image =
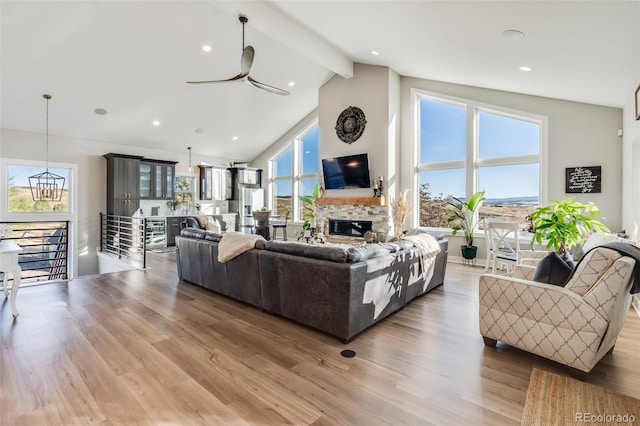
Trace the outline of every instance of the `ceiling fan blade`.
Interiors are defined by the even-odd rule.
[[[241,74],[246,77],[249,73],[254,59],[254,48],[251,46],[246,46],[243,50],[241,60]]]
[[[241,80],[246,77],[246,73],[244,75],[241,73],[229,79],[218,80],[200,81],[188,81],[185,83],[192,84],[197,84],[218,83],[223,83],[233,81]]]
[[[288,91],[271,86],[260,82],[256,80],[249,76],[247,76],[247,81],[248,79],[249,83],[256,87],[267,91],[271,93],[280,95],[284,96],[288,96],[290,94]]]

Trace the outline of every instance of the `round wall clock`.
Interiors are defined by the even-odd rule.
[[[353,106],[349,106],[338,117],[335,128],[338,138],[342,141],[350,144],[356,141],[361,136],[364,131],[366,123],[365,115],[361,109]]]

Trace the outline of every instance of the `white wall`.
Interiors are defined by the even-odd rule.
[[[363,153],[368,153],[371,181],[382,175],[388,183],[391,173],[395,172],[395,167],[390,169],[388,163],[390,142],[394,142],[397,135],[395,130],[391,136],[389,128],[391,113],[396,113],[399,109],[397,96],[390,98],[390,85],[394,82],[393,93],[398,92],[399,78],[395,72],[386,67],[355,63],[354,68],[354,77],[348,80],[336,75],[320,88],[318,113],[319,125],[319,157],[323,158]],[[350,144],[342,142],[336,135],[335,127],[338,116],[349,106],[355,106],[362,110],[367,120],[364,132],[358,140]],[[326,197],[373,196],[373,189],[355,189],[351,190],[326,190]],[[397,145],[393,144],[390,149],[395,150]],[[384,193],[388,193],[385,188]]]
[[[138,155],[153,159],[179,161],[176,167],[176,175],[188,175],[188,151],[171,152],[85,140],[49,135],[49,161],[61,163],[76,164],[78,168],[78,203],[77,222],[74,227],[78,231],[76,247],[73,254],[77,258],[78,276],[98,273],[98,262],[95,250],[99,245],[100,226],[99,221],[99,212],[106,212],[106,160],[101,156],[109,152],[133,155]],[[44,148],[44,134],[5,129],[0,129],[0,158],[39,161],[45,161]],[[200,156],[194,153],[192,157],[192,164],[196,165],[202,161],[212,164],[227,164],[229,159]],[[3,182],[0,186],[3,190],[1,196],[6,197],[6,189]],[[6,220],[4,212],[0,212],[0,220]],[[198,173],[197,167],[193,167],[193,177]]]

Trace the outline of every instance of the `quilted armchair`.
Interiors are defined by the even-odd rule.
[[[603,356],[612,351],[618,334],[621,330],[631,302],[630,288],[632,283],[635,260],[609,248],[599,247],[586,254],[584,259],[578,264],[573,275],[564,287],[530,281],[519,277],[529,275],[515,272],[513,277],[483,273],[479,283],[479,309],[480,331],[487,346],[494,346],[499,341],[572,367],[575,375],[582,376],[590,371]]]

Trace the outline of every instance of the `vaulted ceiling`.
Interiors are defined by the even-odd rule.
[[[319,88],[336,73],[348,79],[354,62],[388,66],[402,75],[617,107],[622,107],[631,95],[640,74],[640,1],[320,1],[70,1],[0,1],[1,70],[0,115],[2,127],[44,133],[44,93],[51,93],[50,134],[184,153],[192,145],[194,153],[240,160],[251,160],[317,106]],[[256,50],[251,76],[261,82],[289,90],[290,96],[276,96],[244,83],[189,85],[185,81],[223,79],[239,73],[243,34],[238,14],[249,16],[245,38]],[[503,30],[519,29],[526,37],[515,39],[503,36]],[[94,113],[97,107],[107,110],[106,116]],[[209,53],[201,49],[206,43],[212,47]],[[532,71],[518,70],[524,65]]]

